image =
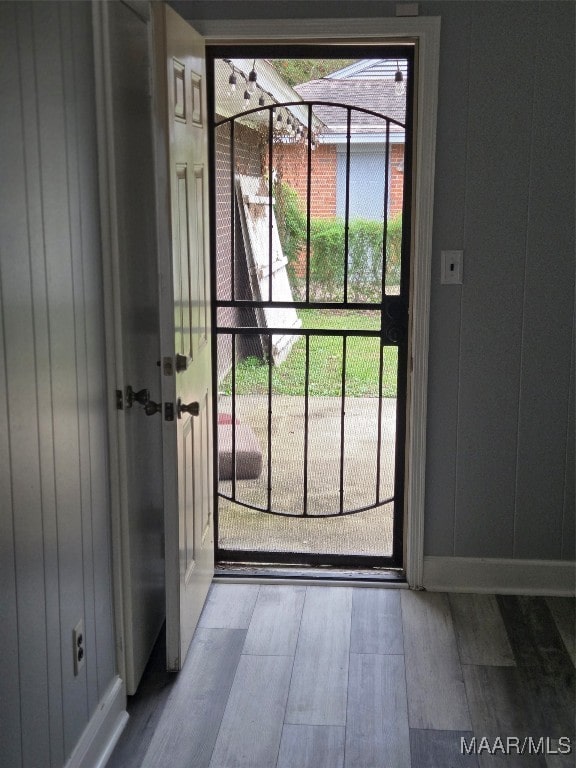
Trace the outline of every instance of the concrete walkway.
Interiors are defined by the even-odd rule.
[[[219,542],[221,548],[272,551],[312,552],[355,555],[390,555],[392,547],[392,502],[371,510],[337,518],[321,518],[339,512],[341,423],[341,398],[325,397],[309,397],[308,452],[308,513],[321,517],[302,519],[304,499],[304,445],[305,425],[303,396],[273,396],[271,454],[272,508],[293,516],[281,517],[244,508],[221,499],[219,503]],[[347,398],[345,405],[344,434],[344,511],[360,508],[376,503],[378,402],[377,398]],[[240,422],[251,426],[261,445],[263,456],[263,472],[257,480],[237,480],[236,497],[246,503],[266,507],[268,478],[268,401],[266,395],[237,396],[236,415]],[[396,399],[382,399],[380,500],[391,498],[393,491]],[[219,413],[231,413],[231,397],[221,397],[219,404]],[[231,481],[220,482],[221,493],[231,494]]]

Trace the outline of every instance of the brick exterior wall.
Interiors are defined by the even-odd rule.
[[[390,205],[389,215],[391,219],[402,212],[404,181],[404,144],[390,144],[390,189],[389,193]]]
[[[327,218],[334,217],[336,213],[336,178],[337,156],[335,145],[321,144],[311,154],[311,213],[312,217]],[[280,180],[288,184],[297,191],[305,206],[307,197],[307,147],[305,143],[297,144],[279,144],[274,146],[273,165]]]
[[[336,193],[337,157],[336,145],[320,144],[312,154],[311,216],[322,218],[329,218],[336,215]],[[284,144],[275,146],[274,151],[273,164],[280,179],[296,190],[305,206],[307,195],[307,150],[305,144]],[[389,215],[393,217],[402,212],[404,175],[403,169],[404,151],[404,144],[391,144],[390,157],[390,179],[389,198],[390,202]]]
[[[231,270],[230,259],[232,236],[230,163],[231,165],[230,140],[230,125],[226,124],[216,129],[215,149],[216,181],[216,298],[223,300],[232,300],[231,287]],[[260,176],[263,172],[262,157],[265,140],[256,132],[238,123],[235,126],[235,138],[234,147],[236,171],[242,174]],[[251,299],[249,278],[240,222],[236,209],[235,218],[235,299]],[[248,310],[233,308],[223,308],[218,310],[218,324],[234,326],[257,325],[254,313]],[[228,372],[232,364],[232,346],[230,336],[218,336],[218,378],[219,382]],[[237,359],[242,359],[250,355],[262,356],[259,337],[237,336]]]

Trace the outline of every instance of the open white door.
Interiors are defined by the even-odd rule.
[[[210,330],[209,260],[206,73],[203,38],[166,5],[153,3],[153,26],[155,61],[155,97],[160,299],[165,544],[167,668],[177,670],[182,666],[211,582],[214,567],[213,522],[211,337]]]

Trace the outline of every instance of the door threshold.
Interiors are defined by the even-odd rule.
[[[214,574],[214,582],[221,583],[246,583],[250,582],[266,583],[303,584],[316,585],[320,584],[366,586],[404,588],[408,587],[404,571],[400,569],[382,568],[356,569],[332,567],[280,566],[272,564],[265,564],[221,562],[216,564]]]

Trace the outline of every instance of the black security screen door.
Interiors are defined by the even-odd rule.
[[[219,561],[401,568],[408,342],[413,47],[325,49],[212,48],[212,159],[214,379],[217,389],[215,420],[218,510],[216,556]]]

